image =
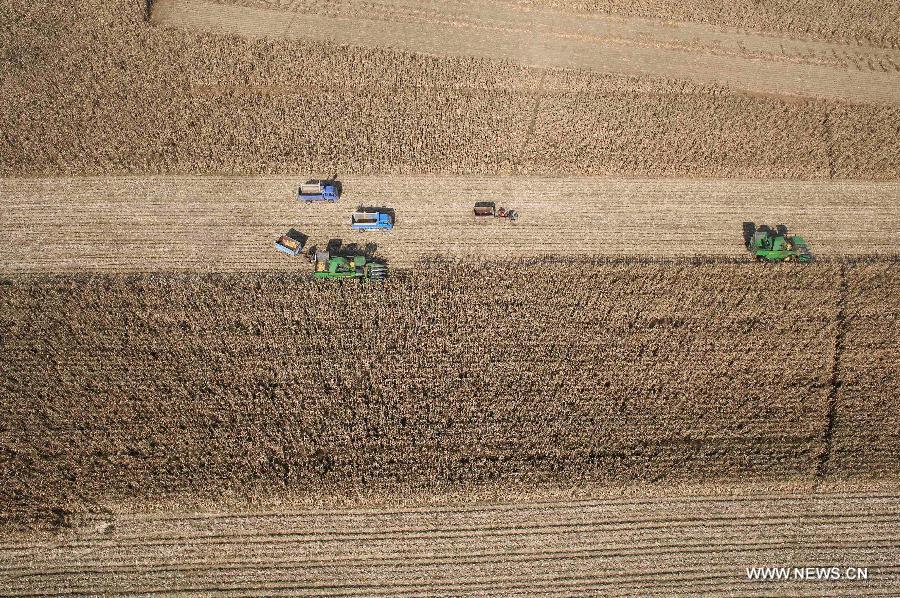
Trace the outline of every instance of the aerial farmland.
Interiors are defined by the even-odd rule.
[[[900,588],[900,3],[869,0],[645,0],[84,0],[0,0],[0,597],[73,595],[522,596],[898,596]]]

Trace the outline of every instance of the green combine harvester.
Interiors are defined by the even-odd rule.
[[[349,257],[331,256],[327,250],[315,253],[314,266],[314,277],[328,279],[384,279],[387,275],[387,265],[369,259],[361,255],[357,255]]]
[[[779,225],[774,228],[766,225],[755,226],[754,222],[743,222],[743,228],[745,245],[758,262],[787,262],[796,261],[805,263],[812,261],[812,256],[805,240],[800,235],[789,235],[785,225]]]

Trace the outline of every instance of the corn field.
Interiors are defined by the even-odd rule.
[[[5,460],[0,461],[0,511],[6,523],[45,523],[60,513],[78,514],[118,501],[149,501],[155,498],[278,495],[308,496],[474,492],[486,487],[527,493],[537,488],[591,488],[610,483],[833,478],[844,479],[861,462],[870,475],[897,474],[897,351],[898,279],[894,263],[818,264],[801,269],[720,263],[628,263],[569,260],[530,260],[517,264],[423,262],[418,269],[376,285],[324,284],[296,274],[187,274],[22,276],[0,287]]]
[[[852,105],[833,101],[792,99],[738,93],[718,86],[652,78],[526,68],[502,61],[473,58],[441,58],[377,48],[367,49],[304,41],[250,40],[152,27],[144,21],[144,6],[128,0],[95,0],[74,6],[3,0],[8,16],[2,21],[3,99],[0,115],[0,175],[52,174],[341,172],[349,174],[394,173],[598,174],[603,175],[894,179],[900,177],[900,109],[891,105]]]

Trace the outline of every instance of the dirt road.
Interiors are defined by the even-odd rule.
[[[900,104],[900,50],[790,39],[702,25],[582,14],[518,6],[504,2],[475,2],[390,0],[376,3],[351,1],[334,4],[300,3],[295,7],[263,2],[224,3],[205,0],[155,0],[152,21],[156,24],[254,37],[274,37],[318,40],[372,47],[388,47],[436,55],[493,58],[540,68],[580,69],[725,84],[741,90],[769,94],[829,98],[861,103]]]
[[[302,205],[295,200],[296,186],[305,177],[140,177],[48,179],[5,179],[0,182],[0,232],[7,241],[0,249],[0,272],[20,272],[182,269],[248,270],[293,269],[304,266],[273,250],[274,239],[292,227],[309,236],[309,244],[322,246],[333,238],[345,243],[376,243],[379,255],[402,267],[430,255],[495,258],[546,255],[675,256],[706,255],[740,258],[747,256],[741,240],[741,221],[785,223],[806,237],[818,257],[898,253],[900,247],[895,232],[900,224],[900,183],[689,180],[637,180],[578,178],[379,176],[345,178],[345,196],[336,204]],[[391,233],[355,233],[349,226],[350,213],[359,205],[394,207],[397,225]],[[475,200],[489,200],[520,210],[519,224],[512,226],[504,222],[476,223],[470,215]]]
[[[895,492],[812,493],[805,491],[726,495],[721,491],[699,495],[695,489],[686,494],[667,495],[657,489],[646,495],[575,500],[541,500],[520,504],[491,503],[377,508],[292,509],[285,506],[262,512],[124,513],[95,516],[56,537],[38,538],[7,536],[0,541],[0,596],[39,596],[55,594],[184,594],[360,596],[613,595],[682,595],[713,594],[819,596],[885,596],[900,593],[900,549],[896,540],[900,524],[900,496]],[[747,580],[747,566],[807,566],[867,567],[868,580],[767,582]]]

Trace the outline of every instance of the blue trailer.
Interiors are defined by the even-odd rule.
[[[393,229],[393,218],[392,214],[386,211],[377,209],[364,209],[353,213],[351,220],[351,225],[354,230],[377,230],[388,231]]]
[[[324,201],[335,202],[339,199],[342,189],[341,183],[333,179],[327,180],[310,180],[300,186],[298,190],[298,201],[311,202]]]
[[[303,250],[303,242],[288,235],[281,235],[275,242],[276,249],[292,256],[297,256]]]

